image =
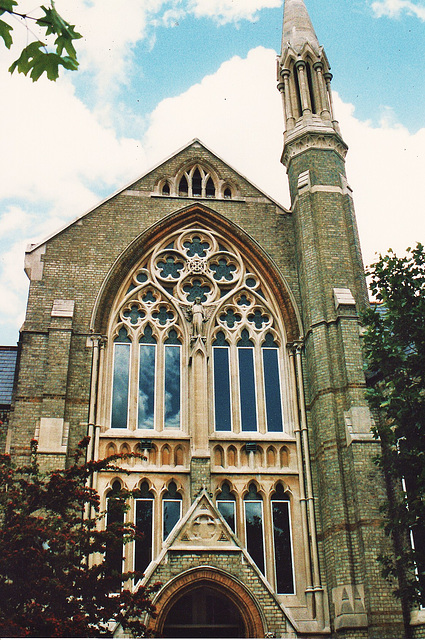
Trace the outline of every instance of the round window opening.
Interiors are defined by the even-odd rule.
[[[209,587],[197,587],[181,596],[171,608],[165,621],[162,637],[167,638],[241,638],[246,637],[245,627],[239,610],[231,600]]]

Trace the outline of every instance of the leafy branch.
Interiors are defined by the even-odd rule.
[[[74,45],[74,41],[83,37],[75,30],[75,26],[65,21],[56,10],[53,0],[48,7],[41,5],[40,9],[44,14],[38,18],[18,11],[18,0],[0,0],[0,16],[18,17],[26,21],[33,20],[37,26],[44,30],[46,43],[37,38],[24,47],[18,59],[13,62],[9,69],[12,74],[15,70],[25,75],[29,73],[32,80],[36,82],[45,71],[49,80],[55,81],[59,75],[59,66],[69,70],[76,70],[78,66],[77,54]],[[13,43],[13,25],[0,18],[0,36],[3,40],[6,47],[10,49]],[[27,30],[30,31],[27,23]]]

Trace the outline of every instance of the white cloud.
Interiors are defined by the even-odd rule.
[[[197,17],[210,17],[222,24],[243,19],[254,21],[257,19],[257,12],[266,8],[279,8],[282,4],[282,0],[190,0],[189,5],[189,9]]]
[[[422,3],[417,3],[410,0],[375,0],[371,6],[377,17],[387,16],[391,18],[397,18],[404,12],[417,17],[421,20],[425,22],[425,5]]]
[[[3,70],[0,74],[0,94],[9,98],[0,103],[0,136],[3,148],[8,152],[0,155],[0,198],[15,198],[24,199],[31,203],[54,203],[56,215],[65,216],[94,204],[101,189],[108,187],[112,189],[119,180],[126,181],[134,175],[137,165],[143,165],[144,159],[139,142],[132,139],[118,138],[113,130],[101,126],[95,116],[75,95],[72,85],[66,79],[53,83],[42,79],[33,84],[22,76],[11,76]]]
[[[71,84],[65,78],[54,84],[44,80],[34,84],[21,76],[0,75],[0,93],[9,97],[0,103],[0,138],[7,153],[0,154],[0,196],[5,204],[0,216],[0,239],[8,235],[1,266],[0,297],[1,301],[0,318],[16,325],[21,322],[26,283],[22,268],[25,242],[29,239],[41,238],[81,213],[98,200],[100,193],[122,186],[196,137],[271,196],[287,207],[289,203],[286,173],[280,162],[283,143],[282,103],[276,89],[275,52],[260,47],[251,51],[245,59],[235,57],[223,64],[218,70],[179,96],[162,101],[150,116],[149,127],[142,142],[118,137],[112,129],[102,126],[95,115],[76,96]],[[375,252],[385,252],[390,246],[399,253],[425,236],[424,208],[421,190],[425,165],[425,128],[413,134],[397,122],[391,110],[385,108],[379,127],[357,119],[352,105],[344,103],[336,94],[335,105],[343,136],[350,147],[347,162],[348,181],[353,188],[359,229],[366,263],[373,261]]]
[[[144,139],[144,149],[151,164],[158,162],[175,150],[197,137],[226,161],[272,196],[287,203],[288,199],[285,172],[279,161],[282,150],[282,131],[283,123],[281,101],[276,89],[275,66],[275,53],[271,50],[260,47],[250,51],[246,59],[235,57],[221,65],[215,74],[206,76],[201,83],[195,85],[179,96],[163,100],[153,112],[149,128]]]
[[[162,101],[152,114],[150,127],[145,138],[145,150],[151,164],[159,161],[194,138],[199,138],[226,161],[285,206],[289,205],[286,173],[279,161],[283,144],[283,128],[282,107],[274,78],[275,52],[262,48],[252,49],[246,59],[235,57],[223,64],[217,71],[179,96]],[[354,199],[365,263],[369,264],[375,259],[375,252],[385,253],[390,246],[401,254],[408,246],[425,237],[425,217],[421,186],[425,165],[425,128],[414,134],[395,121],[393,111],[384,108],[380,126],[356,119],[353,105],[344,103],[336,93],[335,100],[336,114],[341,124],[342,133],[350,148],[347,158],[347,173],[349,182],[354,190]]]
[[[362,122],[356,118],[353,105],[344,103],[336,93],[335,103],[341,126],[342,133],[349,146],[349,152],[347,158],[347,175],[350,183],[354,190],[354,200],[365,263],[369,264],[375,260],[377,253],[385,253],[390,247],[400,254],[404,253],[405,249],[425,237],[425,220],[423,199],[420,186],[423,182],[425,163],[425,127],[412,135],[402,124],[394,122],[393,115],[388,119],[386,110],[379,126],[373,126],[368,122]]]
[[[89,71],[95,74],[98,93],[99,98],[108,94],[120,85],[127,82],[132,66],[132,52],[136,43],[145,38],[150,16],[158,12],[166,0],[128,0],[124,3],[118,3],[114,0],[73,0],[72,5],[66,0],[56,0],[56,8],[70,23],[76,23],[77,30],[83,35],[82,39],[76,42],[82,71]]]

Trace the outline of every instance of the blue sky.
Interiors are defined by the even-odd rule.
[[[24,316],[28,282],[22,270],[26,244],[44,238],[197,136],[210,148],[285,206],[289,205],[285,171],[279,162],[282,145],[282,110],[275,77],[275,59],[280,47],[283,7],[282,0],[125,0],[56,0],[57,9],[85,36],[77,43],[81,67],[77,73],[64,73],[55,84],[43,79],[34,84],[22,76],[8,74],[6,70],[17,51],[0,50],[0,138],[3,142],[0,157],[0,344],[15,344]],[[425,0],[305,0],[315,28],[331,64],[337,116],[350,149],[347,161],[348,180],[353,188],[361,240],[366,264],[373,262],[375,252],[385,252],[390,246],[400,252],[424,237],[425,224],[421,188],[425,166],[425,78],[422,53],[425,48]],[[17,45],[26,43],[26,29],[16,23]],[[22,0],[22,8],[33,9],[34,3]]]

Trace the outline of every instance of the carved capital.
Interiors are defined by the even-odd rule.
[[[309,131],[303,134],[300,134],[286,142],[282,158],[283,164],[287,167],[292,159],[302,153],[309,149],[332,150],[336,152],[344,161],[346,156],[348,148],[341,138],[334,132],[329,131],[329,133],[314,131]]]

